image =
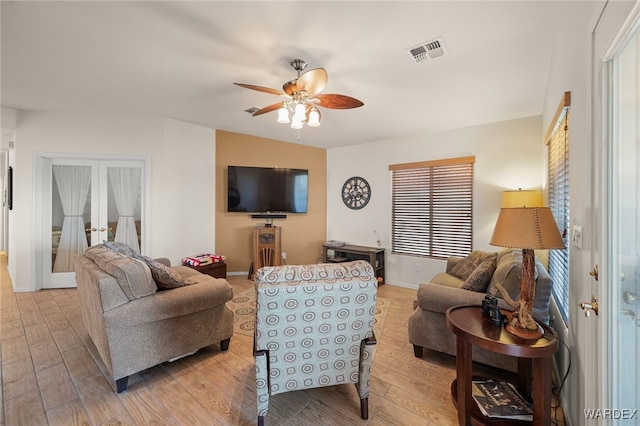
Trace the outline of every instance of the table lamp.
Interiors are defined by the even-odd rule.
[[[532,312],[535,289],[535,262],[534,249],[564,249],[565,245],[549,207],[511,207],[509,208],[501,208],[490,243],[491,245],[522,249],[522,263],[521,292],[511,318],[505,328],[510,333],[525,339],[539,339],[543,334],[542,329],[532,317]]]

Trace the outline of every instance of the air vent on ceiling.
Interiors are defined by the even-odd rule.
[[[429,41],[410,48],[407,51],[416,64],[422,63],[430,59],[434,59],[438,57],[444,56],[447,52],[444,42],[443,38],[441,37]]]
[[[253,114],[258,111],[259,111],[260,108],[254,106],[254,107],[249,108],[244,111],[250,114]]]

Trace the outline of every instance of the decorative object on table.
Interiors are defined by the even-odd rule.
[[[382,243],[380,234],[374,229],[374,231],[373,231],[376,236],[376,243],[379,248],[382,248]]]
[[[370,200],[371,196],[371,188],[368,182],[363,177],[355,176],[346,180],[342,188],[341,194],[344,204],[351,209],[356,210],[364,208]]]
[[[194,266],[196,267],[208,265],[214,263],[223,262],[226,260],[226,256],[214,254],[206,253],[205,254],[201,254],[187,257],[183,258],[183,264],[189,266]]]
[[[539,339],[542,335],[542,329],[532,317],[532,311],[535,289],[535,279],[534,275],[535,265],[534,249],[564,249],[565,245],[551,211],[549,207],[518,207],[514,208],[501,208],[490,243],[491,245],[522,249],[522,265],[521,288],[519,299],[516,303],[506,294],[502,293],[505,298],[514,309],[505,329],[515,335],[525,339]]]
[[[361,101],[349,96],[338,94],[320,94],[324,89],[328,80],[328,75],[325,69],[321,68],[312,69],[302,74],[308,64],[302,59],[293,59],[290,63],[291,67],[297,71],[297,78],[285,83],[282,90],[240,83],[233,83],[239,86],[258,91],[282,96],[284,100],[257,110],[251,115],[256,116],[273,111],[278,110],[277,123],[290,123],[291,128],[298,130],[302,128],[303,124],[313,127],[319,126],[321,117],[318,107],[333,109],[350,109],[360,107],[364,105]],[[290,111],[294,115],[289,117]]]
[[[498,306],[498,299],[495,297],[490,295],[486,295],[482,302],[482,315],[489,318],[492,325],[499,327],[502,327],[503,317]]]

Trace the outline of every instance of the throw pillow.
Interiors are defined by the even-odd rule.
[[[497,264],[497,255],[489,257],[480,263],[464,282],[461,288],[464,289],[479,292],[485,292],[493,274],[495,272]]]
[[[103,240],[103,245],[112,251],[121,254],[125,256],[132,257],[137,253],[133,248],[124,243],[120,242],[111,241]]]
[[[187,277],[183,277],[173,270],[165,265],[151,258],[136,253],[133,257],[140,260],[148,265],[151,271],[151,274],[159,290],[166,290],[181,287],[188,285],[195,284],[196,281]]]
[[[451,268],[450,274],[455,276],[465,281],[473,271],[486,259],[490,256],[495,255],[495,253],[491,253],[478,250],[475,250],[469,255],[459,261],[456,265]]]

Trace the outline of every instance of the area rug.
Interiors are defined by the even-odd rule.
[[[256,303],[254,290],[250,289],[243,292],[230,301],[226,303],[227,307],[234,312],[234,333],[250,336],[253,336],[254,332],[255,311]],[[374,330],[374,334],[379,337],[381,336],[389,309],[391,300],[377,297],[376,306]]]

